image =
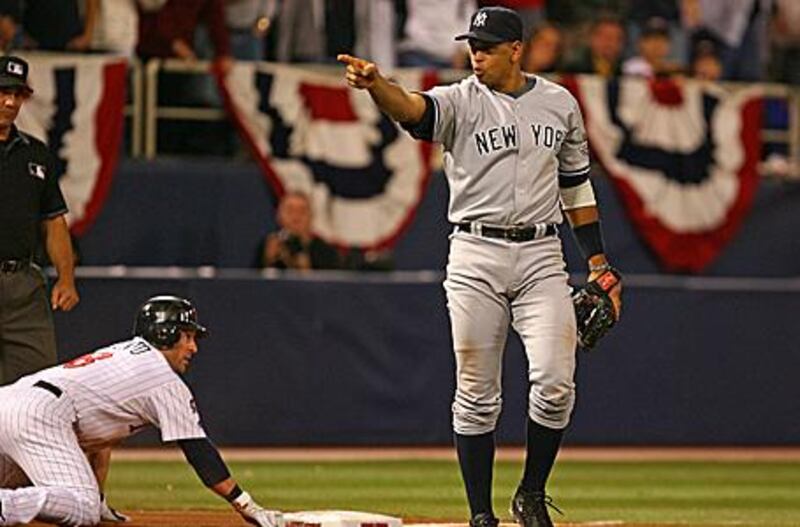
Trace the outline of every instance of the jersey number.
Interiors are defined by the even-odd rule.
[[[68,362],[64,363],[63,367],[69,369],[83,367],[98,361],[110,358],[113,356],[113,352],[104,351],[106,352],[97,352],[93,354],[87,354],[76,358]]]

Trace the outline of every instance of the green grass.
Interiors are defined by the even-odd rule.
[[[557,464],[549,490],[566,516],[553,518],[559,522],[614,520],[645,523],[678,523],[686,525],[718,525],[728,523],[757,526],[800,526],[800,462],[602,462],[562,461]],[[234,462],[229,465],[242,486],[267,506],[289,511],[302,510],[337,509],[379,512],[416,520],[463,520],[468,515],[457,465],[452,461],[403,460],[399,461],[331,462]],[[113,505],[121,509],[225,509],[227,504],[203,488],[189,466],[182,462],[148,462],[114,461],[107,490]],[[501,518],[508,519],[508,502],[520,475],[520,463],[498,461],[495,473],[495,508]]]

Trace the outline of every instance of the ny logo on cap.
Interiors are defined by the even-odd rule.
[[[9,61],[7,65],[7,71],[12,74],[21,76],[24,75],[24,69],[22,64],[13,61]]]
[[[474,27],[481,27],[485,26],[488,16],[486,12],[478,12],[475,17],[473,24]]]

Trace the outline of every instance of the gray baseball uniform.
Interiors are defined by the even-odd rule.
[[[0,503],[2,514],[0,525],[11,525],[30,522],[34,519],[67,525],[90,525],[99,522],[100,496],[96,480],[84,452],[112,445],[148,425],[159,427],[164,442],[206,437],[189,389],[172,369],[163,355],[143,339],[139,337],[98,350],[94,353],[22,378],[14,384],[0,389]],[[20,468],[34,486],[10,490],[25,483]]]
[[[450,186],[449,220],[458,226],[452,236],[445,283],[457,366],[457,384],[453,407],[453,428],[460,435],[478,435],[494,430],[501,408],[501,364],[509,323],[522,338],[529,364],[529,418],[546,427],[560,429],[567,425],[575,398],[574,380],[576,335],[574,314],[561,246],[554,226],[563,220],[559,202],[559,178],[584,177],[589,173],[589,156],[585,131],[577,101],[563,88],[540,77],[528,76],[526,89],[514,96],[491,90],[472,76],[455,85],[434,88],[424,94],[432,99],[435,113],[432,139],[443,144],[445,172]],[[501,238],[497,236],[508,228],[522,228],[529,233],[521,237],[514,229]]]

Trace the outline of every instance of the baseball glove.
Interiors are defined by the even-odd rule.
[[[592,349],[603,336],[613,327],[617,320],[617,315],[615,307],[609,293],[621,280],[621,274],[615,268],[610,268],[595,279],[581,287],[576,288],[572,296],[576,317],[578,341],[579,345],[586,350]]]

